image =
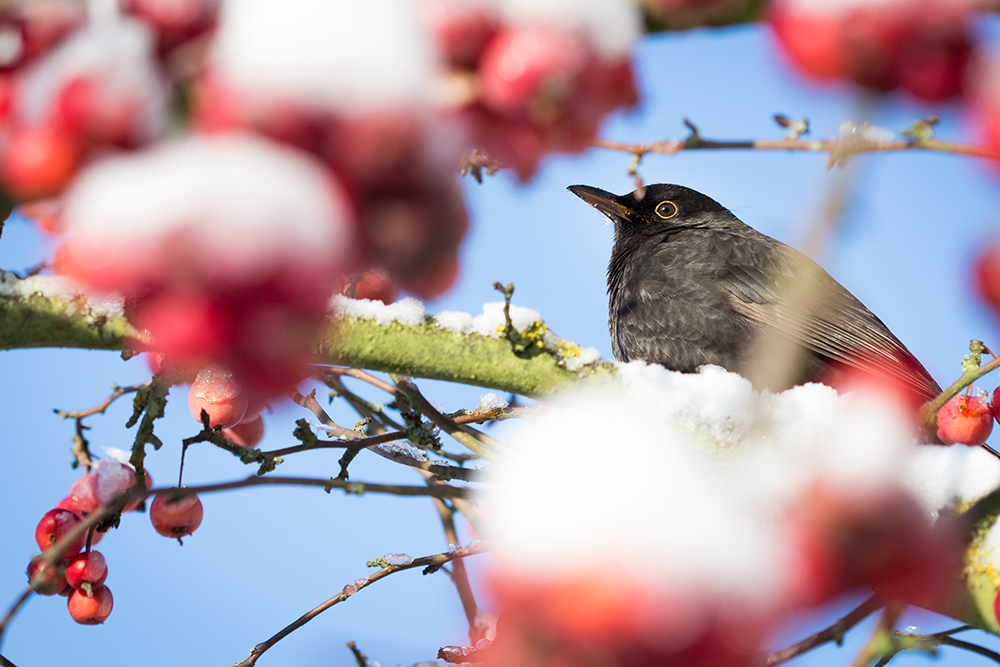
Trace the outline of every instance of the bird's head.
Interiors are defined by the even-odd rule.
[[[605,214],[615,225],[617,237],[653,235],[668,229],[691,228],[723,228],[743,225],[730,211],[711,198],[687,187],[673,184],[652,184],[623,195],[616,195],[598,188],[584,185],[568,186],[570,191]]]

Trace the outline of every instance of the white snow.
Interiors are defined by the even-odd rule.
[[[510,436],[511,449],[492,466],[491,477],[497,488],[484,496],[494,529],[488,537],[507,570],[549,577],[562,573],[600,571],[612,579],[639,576],[652,591],[691,587],[708,595],[745,595],[779,600],[787,585],[788,546],[780,521],[810,489],[819,487],[852,497],[881,490],[912,493],[931,512],[955,501],[976,499],[1000,485],[1000,463],[978,448],[918,445],[909,421],[881,397],[854,393],[840,395],[825,385],[807,384],[778,394],[758,393],[742,377],[711,366],[696,374],[682,374],[639,362],[619,366],[620,380],[564,393]],[[650,554],[638,575],[634,566],[640,554]]]
[[[863,141],[878,144],[886,144],[892,142],[895,136],[893,132],[887,128],[882,127],[865,123],[859,125],[851,121],[844,121],[839,128],[839,136],[842,141]]]
[[[1000,487],[1000,460],[982,448],[958,445],[950,446],[928,446],[917,448],[909,462],[903,476],[905,483],[928,510],[936,515],[941,508],[976,501]]]
[[[74,243],[85,244],[77,259],[94,271],[118,263],[148,264],[167,260],[170,270],[224,276],[230,279],[249,280],[291,267],[328,272],[350,248],[351,216],[346,196],[326,168],[306,154],[256,136],[231,134],[183,138],[93,164],[73,183],[67,195],[65,215]]]
[[[391,442],[389,443],[383,443],[371,448],[379,450],[390,458],[395,458],[399,457],[406,458],[416,463],[430,463],[429,458],[418,448],[406,442]]]
[[[351,317],[362,320],[372,320],[383,326],[394,323],[416,326],[424,324],[427,318],[425,307],[420,301],[410,297],[406,297],[388,305],[378,300],[360,299],[353,299],[340,295],[335,295],[331,300],[331,309],[344,317]]]
[[[481,396],[478,409],[485,410],[502,409],[508,407],[509,403],[503,396],[497,393],[488,393]]]
[[[682,426],[696,438],[706,439],[714,445],[729,449],[738,446],[749,436],[757,418],[760,398],[753,390],[751,383],[738,375],[713,366],[707,366],[698,374],[686,374],[669,371],[658,365],[648,365],[640,361],[617,365],[620,375],[630,396],[636,401],[636,410],[645,415],[653,415],[658,422]]]
[[[351,112],[420,105],[427,101],[437,60],[429,32],[423,28],[412,0],[285,0],[225,0],[210,61],[223,78],[238,90],[268,100],[276,98],[305,106]]]
[[[496,490],[484,494],[493,531],[487,536],[505,567],[546,576],[575,571],[600,571],[610,578],[640,576],[652,587],[676,585],[674,573],[683,572],[686,579],[720,592],[735,588],[774,588],[777,574],[771,565],[779,559],[773,547],[747,519],[734,510],[740,500],[730,479],[718,471],[712,455],[706,452],[695,434],[639,404],[627,386],[611,384],[566,396],[538,420],[525,424],[515,444],[492,468]],[[644,554],[641,574],[634,562]]]
[[[434,321],[440,328],[454,331],[457,333],[470,333],[474,331],[473,323],[473,317],[469,313],[453,311],[443,311],[433,316]]]
[[[94,494],[98,504],[105,504],[118,495],[126,492],[135,483],[135,473],[133,468],[126,463],[105,459],[96,462],[93,471],[96,483],[94,487]]]
[[[48,298],[57,299],[67,304],[73,312],[77,312],[84,317],[91,316],[124,317],[124,298],[118,295],[96,294],[87,290],[83,284],[71,278],[62,276],[36,276],[20,279],[13,273],[0,270],[0,296],[24,297],[36,294]]]
[[[600,352],[594,347],[587,347],[585,348],[580,348],[576,356],[564,356],[563,362],[566,369],[573,372],[580,370],[586,366],[597,362],[601,360]]]
[[[474,317],[466,313],[445,311],[434,316],[434,320],[440,328],[454,331],[458,333],[477,333],[484,336],[498,337],[507,323],[503,311],[505,302],[491,302],[483,305],[483,312]],[[511,322],[518,331],[523,331],[536,322],[541,322],[542,318],[538,311],[528,308],[511,304],[509,309]]]
[[[383,559],[388,565],[393,566],[409,565],[413,562],[414,558],[404,553],[398,553],[394,554],[388,554],[383,557]]]
[[[503,20],[515,25],[541,25],[551,29],[580,32],[606,56],[613,57],[626,54],[637,41],[642,31],[641,14],[638,3],[628,0],[497,0]]]

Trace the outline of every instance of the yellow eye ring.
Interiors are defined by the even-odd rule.
[[[655,211],[656,215],[662,219],[666,220],[675,217],[679,212],[678,208],[674,202],[667,200],[661,202],[656,206]]]

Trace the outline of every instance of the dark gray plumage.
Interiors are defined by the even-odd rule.
[[[606,214],[615,225],[615,240],[608,271],[609,323],[614,354],[620,361],[641,360],[690,373],[705,364],[715,364],[748,377],[758,385],[778,390],[807,381],[834,381],[849,370],[888,380],[910,391],[915,403],[931,399],[942,391],[922,365],[871,311],[813,261],[786,245],[752,229],[711,198],[681,185],[657,184],[620,197],[590,186],[571,186],[569,190]],[[767,370],[774,364],[763,353],[780,349],[795,355],[795,364],[777,384]]]

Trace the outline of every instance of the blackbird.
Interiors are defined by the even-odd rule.
[[[577,185],[567,188],[606,215],[615,225],[615,239],[608,271],[609,323],[614,355],[619,361],[642,360],[682,372],[695,372],[701,365],[714,364],[745,376],[759,388],[780,390],[812,380],[837,386],[843,380],[872,379],[900,390],[913,408],[939,394],[942,390],[921,364],[872,312],[812,260],[787,245],[754,230],[710,197],[678,184],[654,184],[620,196],[589,186]]]

